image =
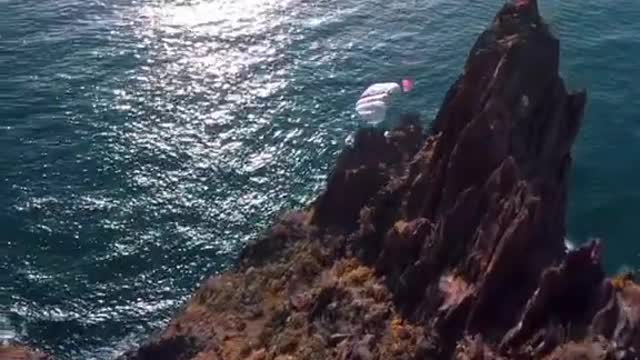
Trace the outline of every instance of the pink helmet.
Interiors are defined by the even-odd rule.
[[[413,80],[406,78],[408,79],[403,79],[401,83],[403,92],[409,92],[413,90],[414,85],[414,81]]]

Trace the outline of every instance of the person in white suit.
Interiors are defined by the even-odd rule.
[[[413,89],[413,80],[405,79],[400,83],[391,82],[381,83],[377,83],[370,86],[363,92],[356,104],[356,111],[363,120],[370,124],[376,124],[382,122],[385,118],[387,110],[396,94],[406,93]]]

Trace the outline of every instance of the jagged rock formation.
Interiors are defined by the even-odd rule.
[[[344,151],[328,181],[327,188],[308,210],[290,214],[244,252],[237,269],[208,280],[162,333],[142,347],[123,356],[129,359],[526,359],[637,359],[640,342],[640,289],[631,278],[606,279],[601,264],[601,245],[598,240],[571,252],[564,247],[564,227],[572,147],[587,99],[585,93],[568,93],[558,73],[559,44],[541,20],[535,0],[505,5],[471,50],[462,75],[450,89],[427,136],[411,116],[387,136],[374,128],[358,131],[353,147]]]

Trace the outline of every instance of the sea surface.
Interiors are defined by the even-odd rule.
[[[119,0],[0,0],[0,340],[20,340],[40,347],[63,359],[110,359],[160,328],[204,278],[230,266],[242,247],[284,210],[302,206],[320,191],[333,162],[349,136],[361,125],[352,110],[358,95],[372,82],[415,78],[416,90],[395,104],[392,114],[404,110],[420,111],[427,123],[435,114],[447,88],[460,71],[469,48],[503,2],[498,0],[214,0],[192,1]],[[604,240],[607,271],[639,267],[640,161],[640,3],[636,0],[540,0],[544,14],[562,43],[562,72],[571,88],[588,88],[589,102],[583,129],[576,145],[567,236],[576,244],[598,236]]]

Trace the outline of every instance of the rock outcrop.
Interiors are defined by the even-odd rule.
[[[6,345],[0,344],[0,360],[46,360],[51,359],[47,355],[41,352],[30,349],[22,346],[14,345]]]
[[[462,75],[450,89],[430,130],[423,131],[414,115],[405,116],[398,128],[387,134],[375,129],[363,129],[356,134],[354,145],[342,153],[324,191],[307,210],[289,214],[245,250],[236,269],[207,280],[164,331],[138,349],[122,356],[127,359],[596,359],[637,359],[640,345],[640,288],[630,276],[607,279],[601,266],[602,244],[597,240],[570,252],[564,245],[566,209],[572,145],[579,129],[586,100],[585,92],[568,93],[558,73],[560,46],[540,17],[535,0],[506,4],[471,50]]]

